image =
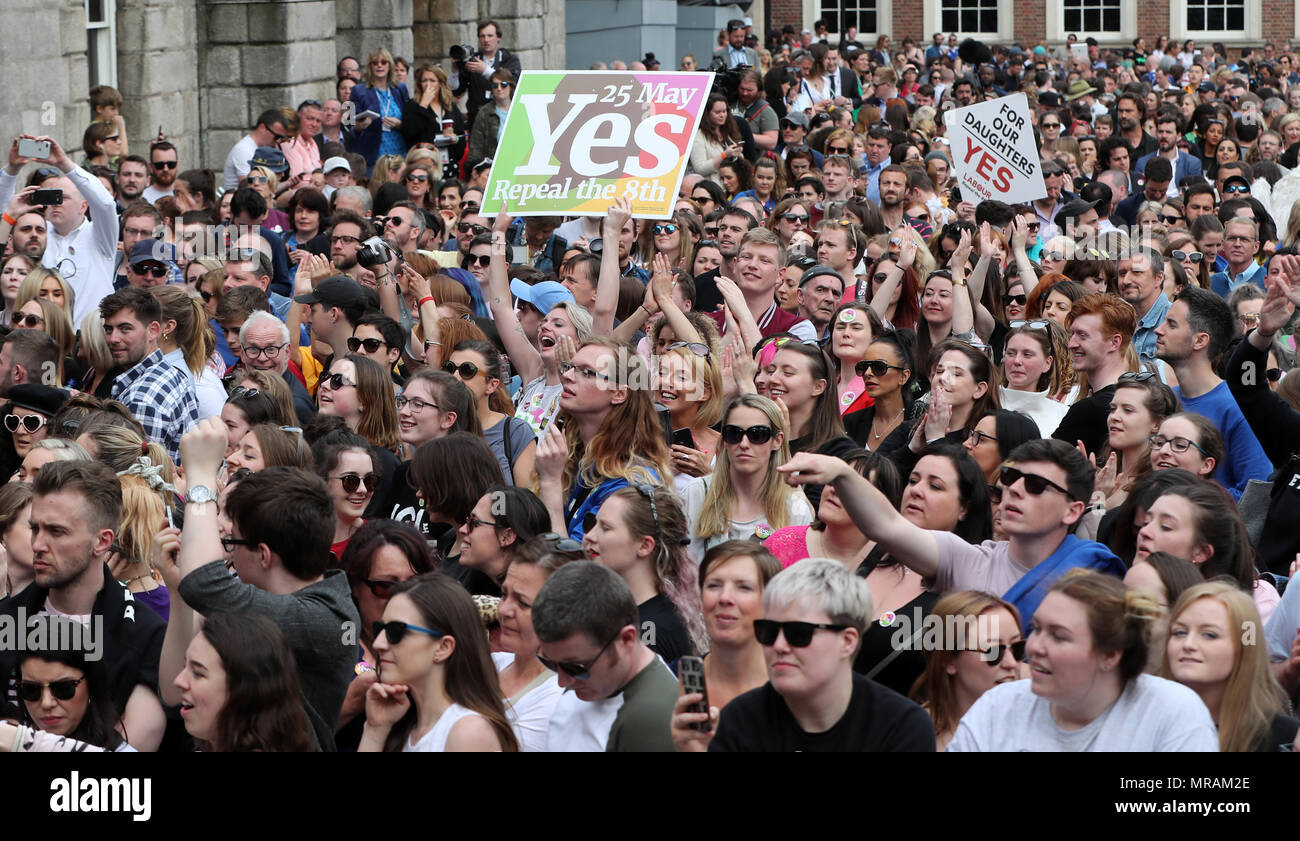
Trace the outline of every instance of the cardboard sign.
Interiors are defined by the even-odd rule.
[[[1072,59],[1077,59],[1088,60],[1088,44],[1077,42],[1070,45],[1070,53]]]
[[[484,215],[496,215],[504,199],[510,215],[602,215],[619,198],[628,198],[634,217],[656,219],[670,218],[714,74],[693,72],[526,71],[521,75],[489,177],[482,205]]]
[[[1027,98],[1022,92],[998,99],[948,111],[945,118],[955,173],[964,199],[973,203],[992,198],[1012,204],[1032,201],[1047,196],[1040,166],[1040,157],[1034,139]]]

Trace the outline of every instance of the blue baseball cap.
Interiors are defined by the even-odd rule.
[[[147,238],[138,242],[133,246],[128,259],[128,264],[133,267],[146,262],[156,262],[175,269],[176,261],[176,251],[174,245],[151,238]]]
[[[511,293],[521,300],[529,304],[541,312],[546,313],[559,304],[575,302],[574,296],[563,284],[553,281],[543,281],[530,285],[519,279],[511,280],[510,288]]]

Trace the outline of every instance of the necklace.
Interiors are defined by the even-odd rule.
[[[147,578],[152,578],[153,576],[151,571],[141,575],[121,580],[120,583],[124,586],[128,586],[137,581]]]
[[[877,420],[873,419],[871,435],[871,440],[875,441],[881,438],[891,430],[892,430],[901,417],[905,409],[901,409],[886,426],[884,432],[875,433],[876,421]]]

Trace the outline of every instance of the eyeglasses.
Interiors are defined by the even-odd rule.
[[[1023,478],[1025,491],[1030,494],[1036,496],[1040,495],[1049,487],[1060,492],[1070,499],[1074,499],[1073,495],[1066,489],[1046,478],[1038,475],[1025,473],[1013,467],[1005,465],[1000,470],[1000,483],[1008,489]]]
[[[261,392],[255,388],[248,388],[241,386],[236,386],[229,394],[229,399],[244,398],[253,398],[258,396]]]
[[[336,373],[321,377],[319,384],[321,386],[328,386],[331,391],[335,391],[347,386],[356,386],[356,383],[350,380],[340,373]]]
[[[1259,313],[1243,313],[1236,316],[1236,320],[1244,326],[1248,328],[1256,326],[1259,322]]]
[[[1166,224],[1173,225],[1183,221],[1181,216],[1159,214],[1158,219]]]
[[[1159,450],[1168,445],[1172,452],[1179,454],[1187,452],[1190,447],[1195,447],[1205,458],[1209,455],[1202,446],[1187,438],[1178,436],[1168,437],[1157,434],[1151,434],[1148,439],[1150,448],[1153,452]]]
[[[1044,320],[1036,320],[1032,321],[1020,320],[1009,321],[1009,328],[1014,329],[1026,328],[1033,329],[1048,329],[1050,321]],[[1022,300],[1018,303],[1024,303],[1025,296],[1019,296]]]
[[[762,646],[773,646],[779,635],[784,634],[787,643],[792,647],[801,648],[809,646],[816,630],[844,631],[850,626],[838,624],[812,623],[795,621],[791,622],[781,622],[765,619],[756,619],[753,623],[755,637]]]
[[[986,487],[991,504],[995,506],[1001,503],[1004,489],[1000,485],[994,484],[987,484]]]
[[[359,244],[361,241],[359,237],[341,235],[337,236],[333,236],[329,239],[332,244],[338,243]]]
[[[47,420],[44,416],[32,414],[34,415],[19,416],[15,414],[7,414],[4,419],[5,428],[12,433],[16,433],[20,427],[28,433],[36,433],[46,424]]]
[[[35,329],[42,327],[45,323],[44,317],[40,315],[18,313],[13,318],[13,325],[16,327],[25,327]]]
[[[977,429],[971,429],[967,437],[970,442],[975,446],[979,446],[986,441],[997,443],[998,439],[994,436],[983,432]]]
[[[810,215],[806,214],[799,214],[791,212],[780,214],[779,218],[785,221],[793,223],[807,224],[810,220]]]
[[[255,358],[272,358],[289,345],[285,344],[267,346],[263,347],[246,345],[242,345],[243,352],[250,357]]]
[[[349,494],[356,493],[364,481],[364,487],[368,494],[374,493],[379,477],[378,473],[370,472],[363,475],[355,473],[346,473],[336,477],[329,477],[339,480],[344,491]]]
[[[984,648],[967,649],[980,653],[982,659],[992,667],[997,667],[1002,661],[1007,651],[1010,651],[1014,659],[1018,662],[1025,662],[1027,640],[1020,640],[1009,644],[999,644]]]
[[[607,375],[603,374],[587,366],[579,366],[570,362],[566,362],[559,365],[561,374],[566,374],[571,371],[575,371],[580,375],[587,379],[594,379],[599,378],[609,381],[611,378]]]
[[[398,396],[395,401],[396,408],[400,411],[405,409],[409,406],[412,414],[419,414],[428,406],[440,411],[440,406],[433,402],[424,400],[417,398],[408,398],[404,396]]]
[[[1044,252],[1042,256],[1044,260],[1056,262],[1065,260],[1065,256],[1063,252],[1058,252],[1054,251],[1052,252]]]
[[[489,229],[486,227],[478,224],[465,222],[460,222],[457,226],[458,232],[463,234],[472,232],[476,236],[488,233]]]
[[[269,180],[267,177],[259,175],[251,175],[247,177],[247,183],[252,184],[268,184]]]
[[[1063,125],[1059,122],[1044,122],[1040,124],[1040,128],[1045,129],[1054,128],[1059,129]]]
[[[224,551],[228,553],[232,551],[235,546],[242,546],[251,549],[257,549],[260,544],[255,541],[228,536],[220,538]]]
[[[904,371],[905,367],[890,364],[884,360],[880,359],[864,360],[857,363],[855,367],[856,374],[860,377],[864,377],[869,370],[874,377],[882,377],[886,375],[887,371],[892,370]]]
[[[1171,256],[1176,260],[1180,262],[1189,260],[1194,263],[1199,263],[1203,258],[1202,252],[1198,251],[1185,251],[1176,249],[1172,252]]]
[[[64,679],[46,683],[31,681],[18,681],[16,687],[18,696],[24,701],[30,703],[35,703],[41,700],[44,691],[47,687],[55,700],[66,701],[73,698],[79,684],[85,680],[85,677],[76,679]]]
[[[389,346],[382,339],[374,338],[361,339],[354,337],[349,337],[346,341],[347,347],[351,352],[356,353],[364,346],[366,353],[376,353],[381,346]]]
[[[422,173],[412,173],[405,176],[405,180],[408,182],[424,183],[429,181],[429,176]]]
[[[368,580],[364,582],[375,598],[386,600],[390,598],[392,594],[392,589],[401,582],[386,580]]]
[[[537,659],[548,669],[555,672],[563,671],[566,675],[577,680],[587,680],[590,676],[590,670],[599,660],[612,643],[619,637],[620,632],[611,637],[601,648],[589,664],[585,665],[570,663],[557,663],[537,653]]]
[[[376,620],[372,625],[373,637],[377,639],[381,632],[385,635],[389,644],[394,645],[400,644],[401,641],[409,631],[414,631],[438,638],[448,636],[445,632],[395,620],[385,622]]]
[[[470,380],[483,373],[486,379],[487,371],[481,371],[473,362],[465,362],[457,364],[449,360],[442,364],[443,371],[454,376],[458,376],[463,381]]]
[[[678,225],[671,223],[665,224],[657,224],[652,227],[653,234],[658,235],[675,233],[678,229]]]
[[[727,424],[722,427],[721,434],[722,441],[729,445],[739,444],[743,438],[747,438],[753,445],[762,445],[770,441],[774,434],[774,430],[769,426],[763,425],[756,425],[746,428],[735,425]]]
[[[178,161],[154,161],[150,164],[157,169],[172,169],[178,167]]]
[[[1156,373],[1149,371],[1142,371],[1138,372],[1126,372],[1118,376],[1117,383],[1144,383],[1156,377]]]
[[[685,348],[697,356],[708,359],[710,356],[710,352],[709,348],[706,344],[697,342],[674,342],[668,345],[667,350],[674,350],[680,348]]]
[[[828,147],[824,150],[826,155],[848,155],[850,151],[848,147]]]

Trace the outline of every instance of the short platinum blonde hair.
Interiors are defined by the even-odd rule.
[[[863,634],[873,615],[873,606],[870,592],[864,578],[849,573],[841,562],[824,558],[809,558],[792,565],[773,577],[763,591],[763,602],[765,613],[770,613],[776,608],[803,602],[813,609],[820,608],[826,613],[832,624],[844,624],[855,628]]]

